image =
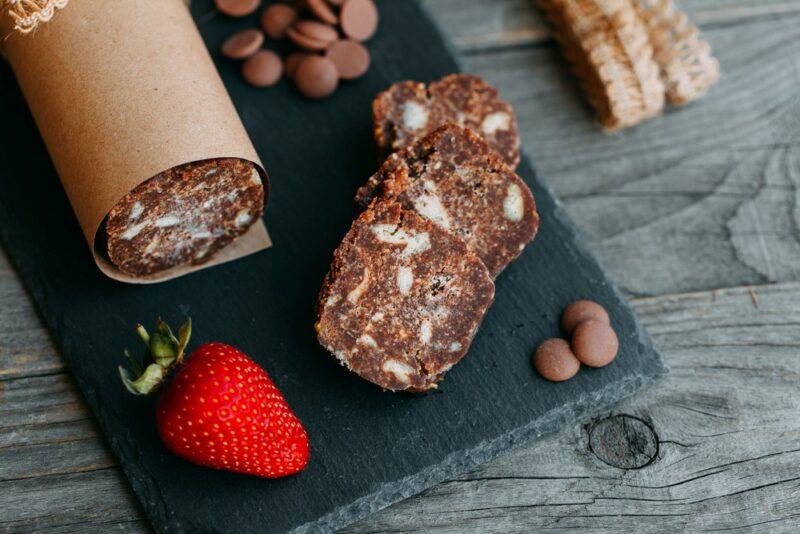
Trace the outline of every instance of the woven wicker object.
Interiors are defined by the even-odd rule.
[[[70,0],[3,0],[3,9],[12,19],[14,23],[14,29],[22,33],[28,33],[32,31],[42,22],[46,22],[50,21],[59,9],[66,7]]]
[[[687,15],[676,8],[672,0],[637,0],[636,6],[641,17],[648,27],[655,60],[660,66],[668,101],[674,105],[682,105],[694,100],[705,94],[719,79],[719,64],[712,55],[710,45],[699,37],[699,29],[689,22]]]
[[[579,78],[590,102],[597,110],[600,122],[608,130],[617,130],[636,124],[661,112],[664,105],[664,87],[659,75],[659,65],[655,62],[647,30],[631,0],[539,0],[539,4],[551,21],[566,58]]]

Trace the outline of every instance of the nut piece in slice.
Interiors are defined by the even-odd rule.
[[[434,388],[448,370],[465,356],[475,333],[494,297],[494,285],[489,273],[479,258],[469,251],[465,243],[429,221],[391,202],[376,202],[357,219],[334,254],[334,261],[321,289],[318,305],[316,329],[320,343],[339,359],[342,364],[363,378],[388,390],[424,391]]]
[[[105,247],[109,258],[121,271],[134,276],[143,276],[187,263],[200,264],[209,260],[214,253],[248,230],[263,215],[265,198],[262,180],[255,164],[239,159],[213,159],[176,167],[161,173],[141,184],[122,198],[110,211],[103,226]]]
[[[516,168],[520,159],[520,144],[514,112],[510,105],[499,98],[498,91],[476,76],[464,74],[453,74],[429,85],[412,81],[398,82],[377,96],[373,103],[373,132],[378,147],[385,156],[416,141],[446,123],[453,123],[471,129],[483,138],[511,168]]]
[[[497,276],[509,263],[519,256],[526,245],[534,239],[539,225],[539,218],[532,193],[525,183],[489,146],[484,140],[470,130],[451,124],[446,124],[415,143],[389,156],[379,170],[357,193],[356,202],[363,208],[375,197],[395,200],[405,208],[414,211],[462,239],[483,261],[493,276]]]

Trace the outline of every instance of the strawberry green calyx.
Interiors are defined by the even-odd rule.
[[[184,359],[185,351],[191,336],[191,319],[187,318],[180,328],[176,337],[169,326],[159,318],[157,321],[156,330],[151,334],[139,323],[135,330],[147,349],[142,362],[137,361],[126,348],[124,354],[130,366],[130,370],[120,364],[119,373],[122,381],[128,391],[136,395],[146,395],[159,387],[173,367],[180,365]]]

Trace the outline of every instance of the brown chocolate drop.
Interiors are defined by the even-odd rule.
[[[309,37],[294,28],[287,29],[287,35],[292,42],[301,48],[311,51],[324,51],[330,46],[330,42],[320,40]]]
[[[326,55],[336,66],[341,78],[351,80],[358,78],[365,74],[369,67],[370,63],[370,56],[368,50],[361,43],[350,40],[343,40],[337,42],[328,49]]]
[[[283,71],[283,64],[280,57],[274,52],[270,50],[260,50],[243,64],[242,69],[242,75],[248,83],[256,87],[267,87],[276,84],[281,78]]]
[[[325,0],[306,0],[306,4],[309,11],[322,22],[333,25],[338,23],[338,17]]]
[[[215,4],[218,10],[224,14],[231,17],[243,17],[254,13],[258,8],[262,0],[215,0]]]
[[[564,339],[553,338],[545,341],[539,345],[534,355],[533,362],[536,369],[540,374],[544,378],[551,381],[565,381],[576,375],[580,367],[580,362],[573,353],[568,343]]]
[[[306,59],[312,55],[308,53],[304,52],[293,52],[286,57],[285,64],[285,70],[286,74],[289,79],[294,79],[297,70],[301,63]]]
[[[319,41],[323,41],[330,44],[338,40],[339,35],[335,28],[329,25],[317,21],[307,20],[300,20],[294,25],[294,29],[309,38]]]
[[[372,0],[346,0],[342,7],[340,15],[340,21],[343,32],[352,39],[359,41],[365,41],[371,38],[375,33],[377,29],[379,16],[377,8],[375,4]]]
[[[334,63],[330,60],[321,56],[312,55],[304,60],[297,69],[295,75],[295,81],[299,90],[307,97],[315,99],[321,99],[326,97],[333,93],[338,85],[338,72]]]
[[[579,300],[569,305],[564,311],[561,318],[561,326],[564,333],[568,336],[571,336],[576,326],[582,322],[588,320],[595,320],[606,324],[610,324],[610,320],[608,314],[604,308],[595,302],[587,300]]]
[[[285,37],[287,31],[297,20],[299,15],[297,9],[291,5],[281,4],[273,4],[264,11],[261,18],[261,26],[265,33],[272,39],[281,39]]]
[[[259,29],[248,29],[239,32],[231,36],[223,42],[221,49],[222,54],[231,59],[245,59],[256,53],[261,47],[264,41],[264,35]]]
[[[571,347],[575,355],[581,363],[591,367],[602,367],[611,363],[617,355],[618,349],[618,339],[613,329],[607,324],[594,320],[589,320],[581,323],[574,329]]]

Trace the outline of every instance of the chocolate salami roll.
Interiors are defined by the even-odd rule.
[[[375,197],[395,200],[405,207],[432,221],[440,227],[462,238],[484,262],[494,277],[520,254],[526,245],[534,239],[539,225],[539,218],[532,193],[525,183],[490,147],[484,140],[470,130],[449,123],[413,144],[391,155],[380,168],[357,193],[356,202],[363,208]]]
[[[219,75],[184,0],[138,0],[124,3],[93,0],[50,2],[38,1],[12,2],[20,13],[42,10],[25,28],[15,28],[13,18],[0,17],[1,44],[39,129],[97,267],[106,276],[125,283],[148,284],[161,282],[258,252],[272,245],[261,217],[269,191],[268,176]],[[43,10],[54,5],[60,10]]]
[[[200,264],[210,260],[214,253],[248,230],[262,216],[264,209],[264,188],[257,167],[251,162],[239,159],[213,159],[201,162],[187,164],[163,172],[139,185],[121,199],[110,211],[103,227],[106,252],[109,258],[122,272],[135,276],[144,276],[184,264]]]
[[[503,159],[511,168],[516,168],[520,160],[520,144],[514,112],[510,104],[500,99],[498,91],[476,75],[452,74],[428,85],[413,81],[398,82],[377,96],[373,103],[373,131],[376,142],[383,156],[409,145],[446,123],[454,123],[471,129],[483,138]]]
[[[335,252],[333,263],[320,292],[316,328],[319,341],[348,368],[363,378],[389,390],[423,391],[434,388],[448,370],[465,356],[475,333],[494,297],[494,284],[482,261],[471,252],[463,241],[396,203],[377,202],[357,219]]]

